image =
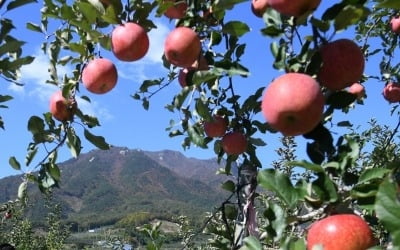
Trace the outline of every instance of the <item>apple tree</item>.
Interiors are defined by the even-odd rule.
[[[64,146],[69,148],[73,157],[79,157],[82,137],[101,149],[107,150],[110,146],[103,136],[94,134],[91,129],[101,124],[97,118],[84,113],[75,102],[75,97],[84,86],[90,93],[105,94],[115,86],[118,73],[112,60],[102,57],[101,51],[111,51],[117,59],[127,63],[141,59],[147,52],[149,42],[147,32],[157,28],[155,20],[165,14],[176,26],[167,36],[162,57],[166,75],[144,80],[138,89],[132,89],[132,99],[139,102],[147,110],[153,97],[178,80],[182,88],[165,107],[171,114],[172,120],[167,130],[170,136],[183,138],[182,148],[189,150],[193,146],[213,151],[223,167],[218,173],[236,177],[221,186],[231,194],[205,220],[204,227],[187,234],[184,240],[186,247],[196,247],[192,239],[203,232],[211,238],[204,246],[217,249],[333,249],[327,242],[336,241],[338,249],[400,248],[400,202],[398,197],[399,169],[398,133],[400,122],[394,127],[372,119],[365,130],[355,129],[356,120],[333,122],[335,117],[345,114],[351,116],[353,110],[365,100],[367,83],[381,84],[383,96],[391,104],[392,110],[381,110],[398,117],[398,104],[400,100],[400,65],[399,61],[400,3],[396,0],[341,0],[335,1],[305,0],[180,0],[132,1],[108,0],[44,0],[40,21],[34,20],[26,24],[27,31],[43,34],[42,50],[49,57],[49,72],[48,83],[58,86],[60,90],[51,101],[51,110],[42,116],[34,114],[27,122],[33,139],[28,145],[25,166],[29,167],[40,149],[46,153],[36,166],[37,174],[27,172],[19,191],[19,199],[23,198],[29,181],[35,183],[45,193],[56,187],[62,177],[57,164],[57,151]],[[262,62],[280,75],[249,95],[241,95],[238,81],[244,82],[253,69],[243,63],[247,47],[242,41],[251,28],[240,16],[229,17],[229,11],[243,5],[266,25],[259,32],[259,39],[269,45],[273,61]],[[23,55],[23,43],[9,34],[13,27],[12,20],[2,17],[0,35],[1,76],[12,84],[18,84],[18,68],[33,61],[32,57]],[[270,134],[282,135],[280,147],[276,149],[280,158],[268,167],[259,158],[260,148],[266,147]],[[0,1],[1,10],[11,11],[33,1]],[[352,234],[352,221],[336,214],[352,214],[357,217],[357,225],[366,233]],[[296,138],[303,138],[307,157],[299,159]],[[315,221],[323,222],[328,218],[333,222],[317,230],[312,230]],[[62,76],[58,75],[58,68],[69,64],[73,70]],[[19,171],[22,167],[18,159],[10,157],[10,165]],[[6,102],[13,97],[0,95],[0,102]],[[317,234],[311,232],[323,232],[332,226],[336,231]],[[95,95],[81,97],[89,102]],[[359,242],[349,248],[348,242]]]

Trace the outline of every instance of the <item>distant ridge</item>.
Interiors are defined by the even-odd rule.
[[[226,177],[215,174],[219,167],[215,159],[203,160],[185,157],[181,152],[166,150],[153,152],[136,149],[129,149],[125,147],[114,147],[109,150],[95,150],[82,154],[78,158],[68,160],[59,164],[62,172],[62,178],[60,188],[55,190],[55,199],[62,204],[65,220],[74,222],[82,226],[112,224],[130,213],[143,211],[160,216],[172,216],[185,215],[191,217],[198,217],[206,211],[210,211],[222,201],[227,194],[218,187]],[[4,190],[0,195],[0,202],[4,202],[14,198],[22,176],[13,176],[0,179],[0,190]],[[32,187],[30,197],[37,202],[30,211],[31,217],[39,221],[43,218],[45,212],[41,206],[43,201],[36,187]]]

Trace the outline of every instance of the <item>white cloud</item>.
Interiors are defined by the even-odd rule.
[[[49,61],[46,55],[41,52],[43,51],[38,51],[34,54],[35,59],[32,63],[21,68],[21,82],[26,84],[22,87],[10,85],[10,90],[23,96],[33,97],[43,105],[47,106],[51,94],[59,88],[53,84],[45,83],[49,78],[49,74],[48,69]],[[81,98],[77,97],[78,106],[82,111],[83,113],[95,116],[102,120],[109,120],[113,117],[106,107],[93,100],[89,103]],[[73,70],[68,66],[62,67],[61,66],[56,69],[60,78]]]
[[[162,63],[162,57],[164,49],[164,42],[166,37],[170,31],[168,27],[162,23],[158,22],[154,24],[158,27],[157,28],[150,31],[149,33],[150,47],[148,52],[145,58],[144,59],[154,63]]]
[[[154,24],[158,27],[149,32],[150,47],[148,52],[144,58],[132,63],[128,63],[116,61],[116,65],[118,69],[118,74],[121,79],[132,81],[140,83],[145,80],[154,78],[163,69],[162,62],[162,58],[164,46],[164,41],[170,30],[167,25],[160,22]],[[26,86],[20,87],[14,85],[10,85],[10,90],[23,97],[35,98],[37,102],[40,102],[44,105],[48,106],[48,100],[51,95],[58,87],[45,82],[49,79],[49,70],[48,72],[49,61],[48,57],[39,48],[34,55],[35,59],[32,63],[21,68],[21,81]],[[113,116],[106,106],[95,101],[93,97],[90,103],[78,97],[77,101],[80,108],[85,114],[93,115],[97,117],[101,120],[108,120],[113,119]],[[58,67],[57,72],[61,79],[63,75],[71,73],[73,69],[68,65],[64,67]]]
[[[35,55],[35,60],[31,64],[23,66],[21,69],[21,82],[25,84],[22,88],[18,88],[12,87],[14,91],[18,90],[18,92],[22,94],[26,94],[30,96],[36,96],[41,101],[48,100],[48,96],[50,96],[52,92],[57,88],[45,82],[49,79],[48,66],[48,61],[47,56],[39,51]]]
[[[113,119],[114,117],[108,109],[102,105],[95,101],[91,100],[91,102],[89,102],[81,98],[77,97],[76,100],[77,100],[78,106],[82,111],[83,113],[88,115],[95,116],[101,121],[108,121]]]

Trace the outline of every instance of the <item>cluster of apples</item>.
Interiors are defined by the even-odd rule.
[[[248,144],[246,136],[242,132],[238,131],[228,131],[229,122],[227,118],[223,116],[215,114],[217,115],[213,115],[212,119],[208,121],[204,121],[203,124],[204,131],[207,136],[211,138],[215,138],[222,137],[221,142],[221,146],[225,153],[229,155],[239,155],[243,153],[247,150],[247,146]]]
[[[122,61],[129,62],[137,61],[145,56],[149,48],[149,39],[146,30],[137,23],[128,22],[119,25],[114,28],[111,35],[112,52],[116,58]],[[118,79],[118,73],[115,65],[110,59],[98,57],[91,60],[85,65],[81,73],[81,81],[85,88],[90,92],[96,94],[104,94],[109,92],[116,86]],[[74,98],[65,97],[60,89],[50,97],[50,111],[55,119],[62,121],[67,121],[72,120],[77,108],[77,104]]]
[[[190,85],[188,82],[190,74],[198,70],[208,70],[209,66],[207,61],[202,54],[202,50],[201,41],[197,33],[192,29],[188,27],[180,26],[171,31],[167,36],[164,45],[164,54],[168,62],[175,66],[180,67],[178,78],[179,83],[183,87]],[[228,131],[229,123],[228,119],[226,117],[218,115],[213,115],[211,120],[203,122],[203,126],[206,136],[213,138],[222,137],[221,142],[222,149],[229,155],[239,155],[243,153],[247,150],[247,138],[241,131]],[[165,15],[170,18],[181,18],[185,16],[187,8],[187,3],[178,0],[177,4],[173,5],[166,10]]]
[[[273,128],[287,136],[295,136],[305,134],[315,128],[321,121],[325,103],[325,98],[321,90],[321,86],[331,91],[336,91],[345,89],[350,87],[348,91],[356,95],[360,99],[365,93],[364,87],[358,83],[361,79],[364,71],[365,59],[362,51],[356,43],[351,40],[345,39],[340,39],[325,44],[320,47],[319,52],[322,61],[322,65],[317,75],[316,79],[306,74],[300,73],[287,73],[275,79],[267,88],[264,94],[262,102],[262,111],[266,119]]]
[[[178,81],[182,87],[186,87],[188,84],[188,73],[198,70],[207,70],[209,66],[201,52],[201,42],[199,37],[195,31],[188,27],[181,27],[176,28],[170,32],[166,38],[164,46],[164,53],[167,60],[172,64],[181,68],[178,75]],[[230,155],[239,155],[245,152],[247,148],[247,139],[244,134],[238,131],[232,131],[228,132],[229,121],[224,116],[214,115],[210,121],[204,121],[203,124],[204,130],[206,135],[211,138],[222,137],[221,144],[224,152]]]
[[[183,87],[187,85],[187,74],[195,70],[207,70],[209,65],[201,53],[201,42],[196,32],[187,27],[176,27],[168,36],[165,42],[165,55],[168,61],[175,66],[182,67],[179,74],[179,82]],[[146,30],[137,23],[128,22],[117,26],[112,30],[111,39],[112,51],[116,58],[122,61],[129,62],[137,61],[145,56],[149,48],[149,39]],[[94,58],[87,63],[82,71],[81,80],[85,88],[90,92],[96,94],[104,94],[110,91],[116,86],[118,78],[118,73],[115,64],[110,60],[106,58]],[[62,121],[68,121],[72,119],[76,111],[77,107],[76,101],[72,98],[67,97],[66,98],[60,90],[54,93],[50,98],[50,111],[55,119]],[[170,18],[182,18],[186,13],[188,5],[184,1],[166,0],[163,2],[171,2],[171,6],[165,11],[164,15]]]
[[[390,103],[396,103],[400,102],[400,84],[396,82],[390,81],[384,87],[382,93],[384,98]],[[395,16],[393,17],[392,17],[389,24],[391,29],[394,33],[399,35],[400,33],[400,17],[396,16]]]
[[[209,65],[202,53],[201,41],[197,33],[193,29],[184,26],[180,26],[171,31],[166,38],[164,46],[164,54],[166,58],[171,64],[181,68],[178,74],[178,81],[181,86],[184,87],[191,85],[190,81],[190,77],[196,70],[209,70]],[[171,4],[164,13],[165,16],[171,19],[180,19],[185,16],[188,7],[187,3],[183,1],[167,0],[163,1]]]
[[[359,83],[362,77],[365,65],[365,60],[363,52],[354,41],[347,39],[340,39],[322,45],[317,52],[321,55],[322,65],[315,79],[308,75],[300,73],[288,73],[277,78],[268,86],[264,94],[262,102],[262,111],[266,119],[273,128],[287,136],[295,136],[304,134],[309,132],[321,122],[325,103],[325,99],[321,90],[321,86],[331,91],[337,91],[347,89],[348,92],[357,96],[357,100],[365,97],[365,89],[363,85]],[[300,16],[317,8],[320,2],[319,0],[307,1],[309,0],[300,0],[293,3],[287,0],[252,0],[251,9],[256,16],[261,17],[268,8],[272,8],[284,15],[291,16]],[[389,82],[384,88],[383,93],[384,98],[391,103],[400,101],[400,83]],[[391,28],[396,34],[400,34],[400,17],[393,17],[390,22]]]

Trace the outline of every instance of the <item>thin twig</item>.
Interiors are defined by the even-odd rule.
[[[35,166],[34,165],[34,169],[38,168],[39,167],[44,164],[44,163],[50,156],[52,154],[55,152],[63,145],[67,138],[67,132],[65,132],[63,136],[56,146],[52,149],[53,150],[47,151],[46,149],[47,153],[41,161]]]
[[[399,120],[395,128],[391,134],[391,135],[388,140],[388,141],[383,148],[383,151],[387,150],[386,149],[389,145],[393,139],[395,135],[398,131],[400,127],[400,117]]]

